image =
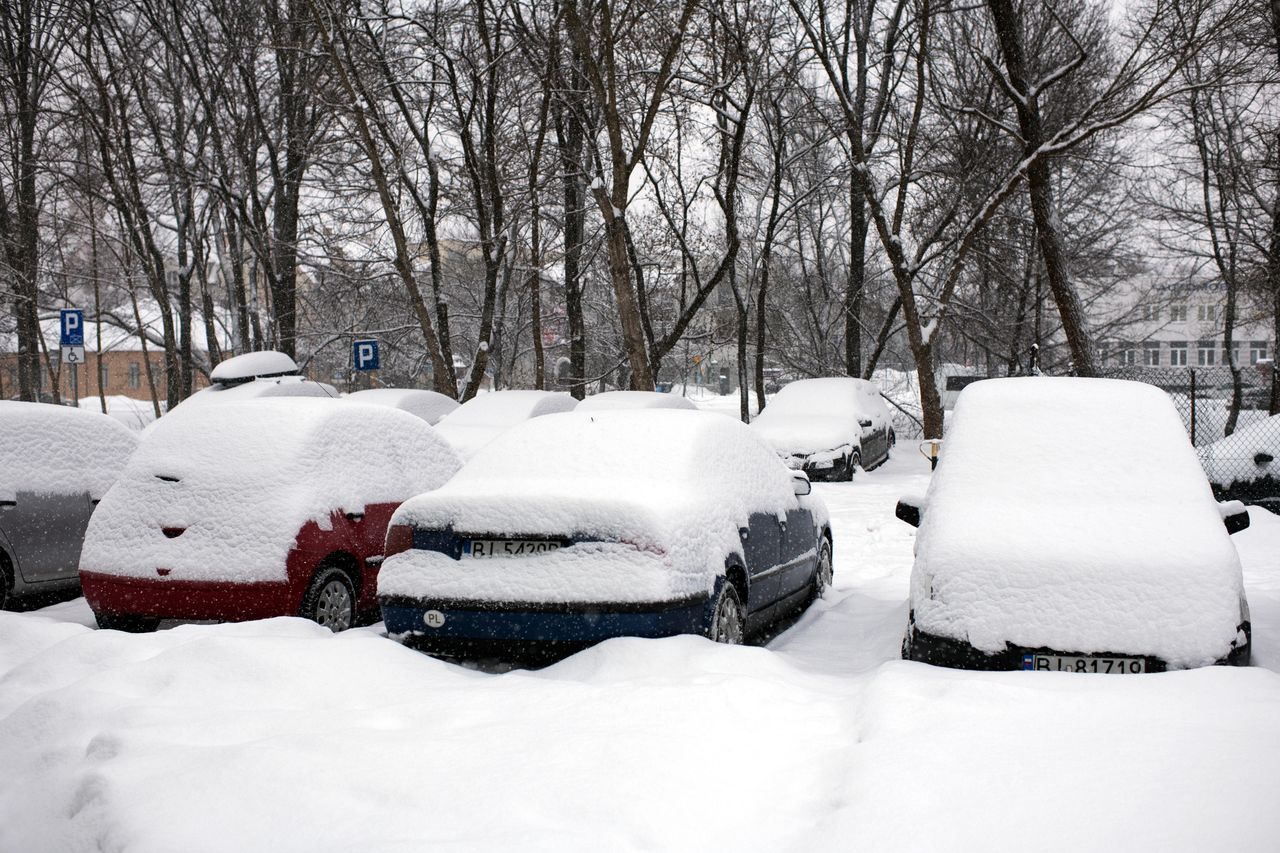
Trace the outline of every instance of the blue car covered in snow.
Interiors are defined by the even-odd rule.
[[[724,643],[737,643],[784,614],[822,595],[832,578],[832,540],[826,509],[802,474],[794,474],[742,424],[727,418],[694,411],[656,410],[549,415],[519,425],[483,449],[443,488],[407,501],[391,520],[377,594],[388,633],[415,647],[443,656],[523,658],[562,654],[617,636],[661,637],[693,632]]]

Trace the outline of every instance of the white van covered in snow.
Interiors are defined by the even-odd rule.
[[[990,380],[973,384],[960,394],[939,463],[924,501],[899,503],[898,516],[919,526],[903,656],[913,660],[962,668],[1056,670],[1117,673],[1149,672],[1221,663],[1247,664],[1250,651],[1250,624],[1239,559],[1228,534],[1249,524],[1241,503],[1217,504],[1172,402],[1163,391],[1143,383],[1096,379],[1031,377]]]

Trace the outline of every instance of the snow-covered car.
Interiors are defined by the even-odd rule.
[[[896,439],[888,408],[876,384],[862,379],[837,377],[795,381],[783,387],[751,425],[752,429],[778,452],[791,468],[805,471],[810,477],[849,481],[858,467],[870,470],[886,462]]]
[[[176,406],[173,411],[186,411],[212,403],[237,402],[250,399],[281,397],[318,397],[335,398],[339,396],[334,386],[302,376],[296,363],[288,354],[275,351],[257,351],[236,356],[219,363],[210,374],[210,385],[196,392]]]
[[[1273,512],[1280,512],[1280,415],[1275,415],[1238,430],[1231,435],[1212,443],[1202,450],[1202,464],[1218,500],[1238,500],[1262,506]]]
[[[26,596],[73,591],[79,584],[77,569],[85,532],[95,505],[121,473],[138,443],[135,434],[112,418],[96,412],[44,403],[0,401],[0,610]]]
[[[925,499],[899,502],[898,517],[918,526],[904,658],[952,667],[1130,673],[1249,662],[1251,631],[1240,561],[1228,534],[1249,526],[1241,503],[1217,504],[1174,406],[1165,392],[1144,383],[1104,379],[1030,377],[986,380],[962,391]]]
[[[171,414],[157,423],[139,447],[124,474],[104,496],[89,525],[80,562],[81,587],[101,627],[138,631],[153,630],[161,619],[236,621],[297,614],[338,631],[376,612],[375,585],[388,523],[401,501],[444,484],[462,463],[452,449],[420,418],[389,408],[315,399],[282,399],[233,403]]]
[[[578,403],[574,410],[591,412],[613,410],[656,409],[675,409],[696,410],[696,406],[687,398],[676,394],[652,391],[618,390],[591,395]]]
[[[826,508],[802,473],[792,472],[740,422],[698,412],[659,410],[562,414],[536,419],[514,428],[483,449],[445,487],[406,502],[392,519],[378,594],[388,633],[432,653],[445,655],[562,653],[617,636],[659,637],[691,632],[734,644],[782,614],[822,594],[832,579],[832,541]]]
[[[421,418],[429,424],[434,425],[459,407],[458,401],[448,396],[435,391],[424,389],[379,388],[356,391],[343,399],[365,404],[381,405],[402,410]]]
[[[573,409],[578,402],[568,393],[533,390],[503,390],[478,394],[439,421],[436,428],[453,446],[464,459],[469,459],[480,449],[506,430],[526,420]]]

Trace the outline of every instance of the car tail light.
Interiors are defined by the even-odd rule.
[[[413,548],[413,528],[409,525],[393,525],[388,528],[384,551],[384,557],[389,557]]]

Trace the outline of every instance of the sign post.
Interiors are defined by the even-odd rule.
[[[358,339],[353,342],[352,349],[354,370],[362,372],[377,371],[380,367],[380,353],[379,342],[375,339]]]
[[[75,407],[79,407],[78,376],[78,366],[85,362],[83,311],[79,309],[61,309],[60,314],[60,344],[62,364],[70,364],[72,369],[72,393]]]

